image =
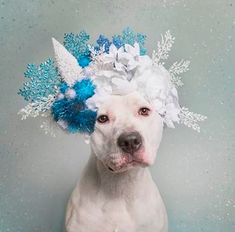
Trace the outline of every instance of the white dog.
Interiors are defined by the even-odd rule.
[[[91,136],[91,156],[78,185],[75,189],[68,203],[67,210],[65,227],[67,232],[164,232],[168,231],[167,215],[163,201],[147,167],[154,163],[155,157],[161,140],[163,128],[163,120],[151,104],[144,99],[138,92],[134,92],[123,96],[113,95],[99,107],[95,130]]]
[[[55,69],[51,60],[40,65],[39,72],[35,70],[35,66],[29,65],[26,76],[40,76],[40,80],[32,78],[33,86],[28,81],[19,92],[27,100],[32,100],[29,104],[19,112],[24,120],[29,116],[35,117],[39,115],[45,116],[45,112],[49,111],[50,114],[60,127],[69,132],[78,132],[91,134],[90,138],[91,144],[91,156],[78,185],[75,189],[68,203],[65,226],[67,232],[168,232],[167,214],[162,199],[147,167],[153,164],[161,140],[164,122],[168,127],[174,128],[174,122],[181,123],[199,132],[200,128],[197,122],[205,120],[205,116],[191,112],[186,108],[179,105],[176,86],[182,86],[182,81],[176,76],[188,70],[189,61],[175,62],[168,72],[163,66],[161,59],[165,60],[174,40],[169,31],[158,44],[158,52],[153,52],[152,58],[141,54],[142,43],[126,44],[120,46],[114,41],[111,45],[101,36],[98,41],[104,40],[106,41],[98,50],[93,46],[84,45],[84,38],[80,35],[66,41],[70,51],[53,38],[56,64],[59,72]],[[89,48],[89,57],[77,56],[82,50]],[[109,44],[109,52],[105,51]]]

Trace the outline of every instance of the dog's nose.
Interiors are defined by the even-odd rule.
[[[137,151],[141,147],[142,143],[142,139],[139,133],[137,132],[132,132],[130,133],[122,133],[118,138],[117,143],[118,145],[124,152],[132,154]]]

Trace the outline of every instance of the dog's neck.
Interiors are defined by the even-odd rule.
[[[96,188],[94,194],[101,193],[107,196],[112,198],[125,197],[129,199],[131,197],[137,197],[145,192],[154,185],[151,175],[148,168],[136,167],[124,172],[118,173],[113,173],[106,168],[102,162],[98,159],[94,153],[92,153],[89,160],[82,177],[81,182],[83,186],[84,191],[88,191]]]

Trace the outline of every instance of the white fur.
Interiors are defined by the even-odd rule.
[[[152,178],[147,166],[153,164],[162,137],[163,123],[162,119],[155,110],[154,105],[148,102],[136,91],[124,96],[114,95],[109,98],[99,108],[98,115],[105,114],[109,116],[110,121],[103,124],[96,122],[95,130],[91,137],[91,153],[90,158],[81,178],[70,199],[67,207],[66,220],[66,232],[168,232],[167,217],[165,207],[158,190]],[[143,139],[143,145],[141,149],[132,156],[124,153],[117,147],[117,139],[120,133],[130,131],[138,131],[141,135]],[[147,107],[151,109],[150,116],[145,116],[139,115],[138,110],[142,107]],[[138,162],[129,163],[134,160]],[[109,170],[110,166],[114,171]]]

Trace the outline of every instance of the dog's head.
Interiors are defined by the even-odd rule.
[[[113,36],[112,42],[101,34],[95,46],[87,43],[89,36],[83,31],[77,35],[71,33],[65,35],[65,47],[53,38],[56,66],[53,60],[49,59],[38,66],[33,64],[28,65],[25,75],[28,80],[18,92],[30,103],[19,111],[23,120],[28,117],[45,116],[51,115],[61,128],[70,133],[83,133],[91,135],[91,146],[94,153],[108,169],[114,172],[121,172],[138,165],[143,166],[151,165],[154,161],[162,137],[163,121],[169,128],[174,128],[174,122],[181,123],[199,132],[200,128],[197,122],[205,120],[205,116],[191,112],[185,107],[180,106],[178,100],[177,86],[183,85],[178,74],[187,71],[190,62],[182,60],[173,64],[167,72],[161,59],[165,60],[168,56],[168,52],[175,41],[169,30],[158,44],[158,50],[152,52],[152,58],[146,54],[144,44],[145,36],[127,29],[121,35]],[[46,123],[41,126],[47,133],[54,134]],[[167,43],[168,51],[164,50]]]
[[[94,131],[91,136],[91,148],[100,161],[112,172],[122,172],[134,167],[135,166],[147,166],[153,164],[161,140],[163,128],[163,121],[161,117],[157,112],[153,105],[137,92],[133,92],[126,95],[113,95],[104,102],[99,108]]]

